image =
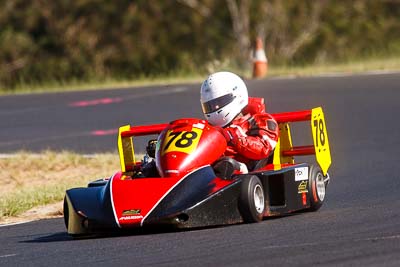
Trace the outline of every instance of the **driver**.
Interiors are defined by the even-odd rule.
[[[225,156],[230,156],[242,163],[246,164],[247,169],[240,168],[242,172],[247,172],[248,169],[253,169],[260,160],[267,159],[272,153],[277,143],[279,132],[278,124],[272,116],[265,112],[264,98],[249,98],[247,88],[243,80],[235,74],[230,72],[218,72],[210,75],[203,83],[201,87],[200,100],[203,112],[206,118],[211,125],[222,128],[221,131],[224,135],[227,141],[229,146],[233,149],[233,153],[229,153],[229,148]]]

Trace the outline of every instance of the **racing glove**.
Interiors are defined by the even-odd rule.
[[[226,128],[219,127],[215,127],[224,137],[227,143],[229,144],[230,140],[231,142],[232,136],[232,135],[227,132],[230,131]]]
[[[232,126],[225,128],[226,134],[226,138],[228,141],[228,145],[230,146],[237,152],[241,155],[249,159],[255,160],[259,160],[264,158],[268,156],[270,152],[273,148],[264,136],[259,136],[247,135],[241,127],[233,125]]]
[[[231,127],[224,128],[224,135],[229,145],[233,147],[237,147],[240,143],[243,143],[247,136],[246,134],[241,127],[237,126],[229,126]]]

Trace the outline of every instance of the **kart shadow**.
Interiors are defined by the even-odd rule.
[[[175,233],[197,231],[222,228],[236,226],[247,225],[243,223],[235,223],[237,224],[222,225],[206,226],[202,227],[184,228],[182,229],[170,227],[144,228],[133,229],[116,231],[117,232],[106,232],[94,234],[78,235],[73,236],[69,235],[66,231],[62,232],[55,233],[50,235],[38,237],[31,240],[21,241],[23,243],[39,243],[58,242],[73,241],[89,239],[97,239],[117,237],[130,236],[153,235],[171,233]],[[297,212],[283,216],[275,216],[266,218],[262,221],[265,222],[280,219],[283,217],[294,216]]]
[[[60,242],[73,240],[73,237],[72,237],[65,232],[59,232],[50,235],[38,237],[31,240],[20,241],[22,242],[20,243],[41,243],[56,242]]]
[[[227,227],[225,224],[220,226],[215,226],[201,227],[180,229],[167,227],[159,228],[152,228],[142,229],[144,228],[137,229],[133,229],[122,231],[98,233],[94,234],[78,235],[71,236],[66,232],[61,232],[55,233],[50,235],[37,237],[31,240],[20,241],[23,243],[41,243],[58,242],[73,241],[89,239],[97,239],[117,237],[135,236],[148,235],[154,235],[170,233],[174,233],[196,231],[210,229],[215,229],[223,227]]]

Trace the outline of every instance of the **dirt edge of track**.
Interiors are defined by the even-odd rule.
[[[11,217],[6,217],[1,219],[0,222],[0,226],[4,226],[7,225],[27,222],[44,219],[54,218],[58,218],[63,216],[63,201],[51,204],[37,207],[35,207],[17,216]]]

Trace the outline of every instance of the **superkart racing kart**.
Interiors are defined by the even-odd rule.
[[[273,153],[269,158],[258,162],[248,173],[240,173],[235,166],[235,161],[223,156],[229,148],[223,135],[205,120],[189,118],[179,119],[168,123],[143,126],[123,126],[119,128],[118,143],[121,169],[111,177],[93,181],[84,188],[67,189],[64,201],[64,221],[69,234],[75,236],[125,230],[167,226],[175,229],[259,222],[265,217],[286,215],[298,211],[317,211],[324,202],[329,178],[328,170],[331,164],[331,158],[326,125],[322,108],[318,107],[311,110],[272,114],[278,123],[280,130],[280,137]],[[156,144],[154,160],[158,175],[147,177],[140,172],[145,162],[135,160],[133,137],[158,134],[157,141],[152,140],[152,145]],[[293,146],[290,123],[308,121],[313,140],[311,145]],[[295,156],[315,155],[315,159],[311,163],[295,162]]]

